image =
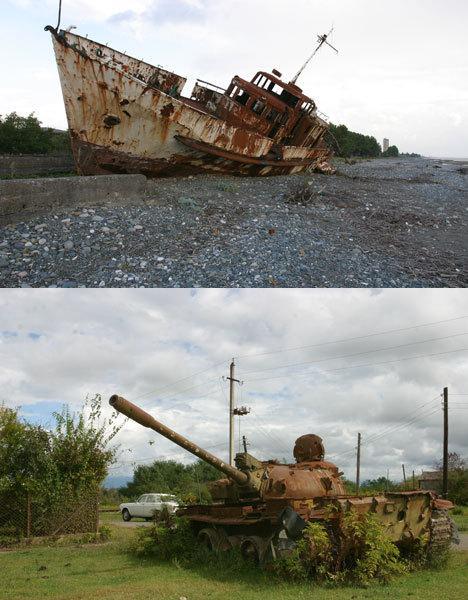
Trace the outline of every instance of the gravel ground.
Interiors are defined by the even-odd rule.
[[[203,175],[187,178],[154,180],[149,182],[149,195],[138,205],[129,207],[113,206],[67,210],[2,227],[0,235],[0,286],[8,287],[466,287],[468,282],[467,259],[467,163],[421,159],[388,159],[359,162],[353,165],[341,163],[335,176],[315,174],[251,179]]]

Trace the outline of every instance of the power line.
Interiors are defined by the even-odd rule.
[[[404,419],[398,423],[383,429],[382,431],[367,437],[365,443],[370,443],[375,438],[380,437],[382,433],[385,434],[387,430],[391,430],[398,426],[401,423],[406,422],[407,417],[411,417],[422,410],[430,404],[439,399],[441,395],[438,395],[432,399],[428,402],[424,403],[406,415]]]
[[[202,374],[207,372],[225,363],[224,361],[213,365],[207,368],[177,380],[160,388],[147,392],[136,397],[134,400],[137,400],[154,394],[155,395],[160,393],[166,389],[171,388],[182,382]]]
[[[357,365],[353,365],[332,369],[321,370],[320,373],[325,373],[336,372],[351,369],[387,365],[409,360],[432,357],[442,356],[459,352],[464,352],[468,351],[468,348],[460,348],[455,350],[439,353],[435,353],[412,356],[394,360],[375,363],[368,363]],[[267,381],[274,379],[280,379],[290,377],[287,373],[286,375],[272,376],[273,377],[249,379],[249,382]],[[311,372],[301,376],[301,378],[310,376]]]
[[[323,358],[325,359],[318,359],[310,361],[298,363],[293,363],[267,368],[248,371],[244,371],[244,374],[256,373],[273,370],[292,367],[301,366],[334,360],[359,356],[396,349],[431,342],[460,337],[468,335],[466,331],[465,333],[451,335],[437,338],[433,338],[419,341],[382,348],[369,350],[364,352],[354,353],[345,355]]]
[[[237,356],[237,358],[248,358],[264,356],[316,347],[337,344],[356,340],[363,339],[412,330],[461,320],[468,318],[468,316],[454,317],[456,318],[442,320],[389,330],[358,336],[314,344],[302,346],[279,349],[278,350],[261,353],[254,353]],[[167,389],[172,389],[180,383],[186,381],[220,366],[225,364],[226,360],[222,361],[204,369],[177,380],[160,388],[149,391],[136,397],[135,401],[154,394],[159,394]]]
[[[237,359],[257,357],[270,355],[280,353],[301,350],[310,348],[336,344],[379,336],[394,333],[402,332],[425,327],[462,320],[468,318],[468,316],[462,316],[454,318],[416,325],[403,328],[389,330],[358,336],[314,344],[302,346],[286,348],[262,353],[255,353],[236,356]]]
[[[113,470],[121,468],[130,465],[137,466],[148,462],[152,462],[171,459],[175,459],[178,455],[174,453],[170,453],[172,454],[161,455],[153,457],[149,457],[144,459],[124,461],[120,461],[118,465],[109,468],[108,470]],[[206,450],[218,448],[227,446],[224,442],[222,443],[205,447]],[[182,452],[184,450],[181,448]]]
[[[423,415],[419,415],[402,424],[380,434],[373,437],[369,440],[364,443],[367,445],[375,442],[383,437],[385,437],[407,427],[412,424],[420,420],[423,416]],[[441,409],[438,407],[429,412],[424,415],[425,417],[431,416]]]
[[[420,419],[423,415],[419,415],[412,418],[408,421],[405,420],[386,428],[370,436],[363,441],[361,445],[367,445],[372,443],[383,437],[385,437],[407,427]],[[409,416],[416,414],[433,402],[440,398],[438,394],[436,397],[418,407],[406,415],[405,419]],[[354,453],[355,449],[353,449],[337,454],[330,455],[331,457],[336,458],[344,456],[348,454]],[[436,408],[425,415],[426,417],[436,413],[441,409]]]

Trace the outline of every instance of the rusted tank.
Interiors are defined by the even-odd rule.
[[[223,472],[227,477],[213,483],[210,489],[214,502],[208,505],[190,505],[178,512],[190,520],[200,542],[215,550],[220,550],[238,546],[246,557],[262,563],[292,550],[310,521],[324,524],[336,548],[337,558],[342,549],[346,547],[341,528],[342,516],[351,510],[361,515],[372,512],[384,526],[390,539],[398,545],[409,546],[420,540],[427,550],[438,551],[448,547],[452,539],[453,524],[448,512],[453,504],[428,491],[405,491],[367,496],[347,496],[339,469],[332,463],[324,460],[325,452],[321,437],[310,434],[296,439],[294,450],[295,464],[281,464],[276,461],[261,461],[246,452],[237,454],[235,460],[236,467],[231,466],[161,423],[143,410],[122,397],[112,395],[109,402],[116,410],[145,427],[152,429]]]
[[[330,125],[318,114],[315,103],[294,83],[283,83],[280,72],[258,72],[250,82],[235,76],[227,89],[198,80],[190,97],[183,97],[185,78],[131,57],[87,38],[48,26],[46,30],[51,33],[58,67],[75,160],[80,174],[89,175],[108,173],[142,173],[148,176],[182,175],[203,172],[261,176],[296,173],[313,168],[329,170],[332,153],[323,140]]]

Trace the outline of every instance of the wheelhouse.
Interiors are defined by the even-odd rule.
[[[280,73],[270,74],[262,71],[257,73],[250,82],[238,77],[234,78],[225,93],[231,100],[255,114],[258,118],[271,123],[268,133],[269,137],[277,139],[290,133],[300,119],[304,117],[313,118],[316,114],[316,106],[314,101],[303,94],[301,89],[294,84],[282,82]]]

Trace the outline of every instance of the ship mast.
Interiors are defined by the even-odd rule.
[[[330,32],[321,36],[318,36],[318,41],[319,43],[317,47],[290,83],[295,84],[303,72],[311,61],[322,47],[323,45],[327,45],[331,48],[338,54],[338,50],[329,43],[328,40],[329,36],[333,33],[334,29],[333,27]]]

